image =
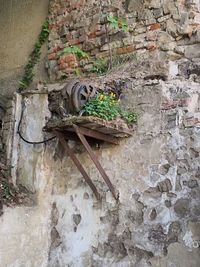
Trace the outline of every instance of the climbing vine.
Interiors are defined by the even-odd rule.
[[[36,65],[40,57],[41,51],[40,51],[42,46],[47,39],[49,35],[49,24],[48,20],[44,20],[46,21],[43,23],[41,31],[38,37],[38,39],[34,46],[33,50],[30,55],[28,61],[27,65],[25,66],[24,73],[22,80],[19,83],[19,92],[23,91],[25,89],[31,84],[33,80],[34,74],[33,70],[35,65]]]

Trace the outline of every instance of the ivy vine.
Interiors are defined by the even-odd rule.
[[[39,60],[41,52],[41,50],[40,52],[42,46],[45,42],[47,39],[49,35],[49,23],[47,19],[46,19],[42,26],[42,28],[37,41],[34,46],[33,50],[30,55],[28,61],[27,65],[25,66],[23,78],[22,79],[19,83],[19,92],[21,92],[27,88],[32,82],[33,80],[34,74],[33,70],[35,65],[36,65]]]

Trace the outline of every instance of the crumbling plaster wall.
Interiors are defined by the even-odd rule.
[[[0,245],[0,267],[39,267],[63,267],[67,266],[82,267],[91,266],[147,267],[145,266],[162,267],[198,267],[200,260],[199,248],[200,232],[199,188],[200,168],[200,123],[199,74],[198,25],[194,23],[194,33],[189,37],[185,34],[173,39],[176,49],[138,49],[139,54],[131,64],[120,67],[104,77],[93,79],[93,82],[102,87],[108,82],[120,86],[123,93],[122,104],[131,110],[135,109],[139,114],[138,128],[132,137],[121,141],[119,146],[102,145],[96,152],[112,182],[120,194],[119,203],[115,201],[84,151],[72,143],[78,157],[84,165],[103,196],[102,202],[97,201],[72,162],[63,152],[57,140],[45,145],[35,146],[28,145],[18,138],[16,131],[21,112],[21,102],[24,98],[26,106],[22,126],[24,136],[31,141],[45,138],[41,128],[45,125],[45,117],[49,117],[47,92],[34,92],[16,96],[14,135],[12,139],[13,153],[11,159],[13,180],[18,184],[22,184],[34,193],[35,203],[32,207],[4,208],[4,214],[0,218],[0,234],[3,241]],[[198,16],[198,3],[190,1],[164,1],[173,11],[174,6],[185,7],[193,7]],[[148,34],[158,35],[158,29],[153,31],[136,34],[142,43]],[[147,1],[152,8],[144,10],[156,11],[161,1]],[[143,8],[138,1],[127,1],[133,7]],[[48,90],[57,89],[59,85],[48,86]],[[165,34],[166,28],[162,28],[161,36]],[[162,45],[169,40],[167,36]],[[163,18],[170,19],[171,15]]]
[[[121,141],[119,146],[112,146],[105,144],[95,151],[116,189],[120,192],[119,204],[115,201],[92,164],[85,152],[76,150],[77,155],[87,170],[103,196],[102,202],[97,201],[72,162],[62,151],[61,147],[56,140],[46,145],[31,146],[20,140],[16,140],[18,146],[17,183],[21,183],[36,192],[35,206],[13,209],[5,209],[5,213],[1,218],[0,232],[4,241],[1,245],[2,256],[0,262],[0,266],[47,266],[52,267],[59,266],[156,266],[198,266],[199,260],[199,216],[199,172],[200,168],[199,159],[200,146],[199,115],[199,83],[182,78],[182,81],[173,76],[168,81],[144,79],[146,70],[151,62],[143,61],[127,66],[130,72],[117,70],[106,77],[96,79],[95,82],[102,85],[108,81],[119,84],[123,89],[124,96],[122,103],[131,109],[135,107],[140,115],[137,129],[132,137]],[[49,117],[47,94],[34,92],[23,95],[26,105],[23,121],[23,134],[30,140],[38,140],[43,138],[42,127],[45,123],[45,117]],[[20,221],[13,226],[11,216],[20,217]],[[169,65],[165,64],[165,75],[169,74]],[[142,79],[134,79],[135,69]],[[57,86],[49,86],[49,91]],[[37,118],[32,110],[37,110]],[[9,231],[10,227],[14,227],[14,231]],[[19,104],[21,97],[17,96]],[[6,251],[6,247],[13,248]],[[181,61],[175,64],[182,65]]]

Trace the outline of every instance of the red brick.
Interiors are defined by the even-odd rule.
[[[68,54],[63,55],[59,58],[58,63],[58,65],[65,63],[77,62],[76,56],[72,53],[70,53]]]
[[[66,63],[75,62],[77,61],[76,56],[74,54],[70,53],[71,54],[66,54],[65,57],[65,61]]]
[[[147,28],[150,30],[156,30],[161,28],[161,27],[160,23],[154,23],[156,24],[152,24]]]
[[[133,52],[135,49],[135,45],[129,45],[129,46],[118,48],[116,50],[117,54],[127,54]]]
[[[64,70],[68,68],[69,67],[68,63],[63,62],[58,66],[59,70]]]
[[[69,67],[71,68],[75,68],[78,67],[78,63],[74,61],[73,61],[69,63]]]
[[[49,29],[58,29],[59,26],[56,24],[49,24]]]
[[[87,35],[89,38],[95,38],[97,36],[96,31],[94,32],[88,32]]]
[[[81,43],[80,41],[81,40],[77,38],[75,39],[68,40],[69,44],[72,45],[77,45]]]
[[[53,60],[55,58],[56,54],[55,52],[48,55],[48,60]]]
[[[186,99],[182,99],[174,101],[171,101],[163,103],[162,102],[161,109],[166,110],[173,109],[177,107],[187,107],[189,102],[189,100],[187,97]]]
[[[155,50],[159,47],[155,44],[157,43],[151,42],[153,43],[149,43],[146,47],[146,49],[150,50],[151,51]]]

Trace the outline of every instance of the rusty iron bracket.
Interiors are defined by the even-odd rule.
[[[65,139],[63,134],[59,132],[55,131],[57,132],[55,132],[60,141],[63,146],[64,149],[68,155],[72,160],[76,166],[77,168],[83,176],[83,177],[90,187],[98,200],[102,199],[96,187],[93,183],[91,179],[88,175],[84,168],[78,159],[75,155],[71,148],[69,147],[68,143]]]
[[[101,133],[94,130],[78,126],[74,124],[73,123],[73,128],[77,136],[80,140],[82,144],[85,148],[96,167],[107,185],[111,192],[113,196],[116,200],[120,197],[119,196],[105,171],[101,165],[96,155],[93,151],[85,136],[92,137],[96,139],[102,140],[114,144],[119,144],[118,138]],[[61,132],[57,131],[55,132],[64,148],[66,152],[70,157],[80,172],[83,176],[83,177],[90,187],[98,200],[102,198],[101,197],[96,187],[93,183],[91,179],[88,175],[84,168],[72,150],[69,146],[67,141],[66,140],[67,136],[66,136]]]

